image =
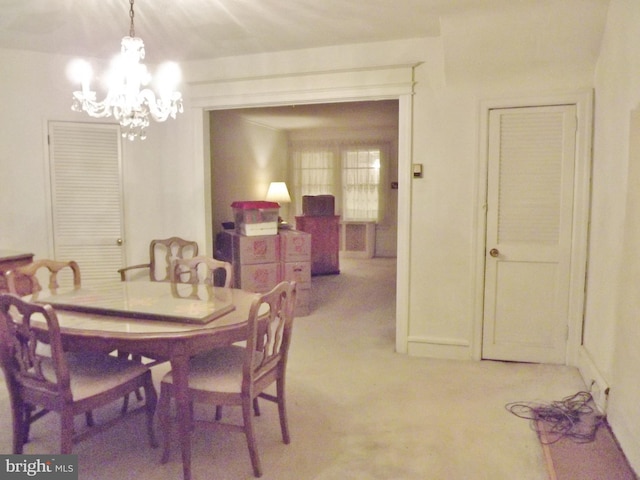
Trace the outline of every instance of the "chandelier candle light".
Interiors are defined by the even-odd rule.
[[[125,36],[121,42],[121,53],[112,61],[111,68],[106,77],[108,92],[103,101],[96,101],[96,92],[91,90],[89,86],[93,71],[87,61],[77,60],[71,66],[71,75],[82,85],[82,90],[73,92],[73,101],[72,110],[79,112],[84,111],[93,117],[100,118],[113,116],[123,128],[122,136],[132,140],[136,138],[145,139],[150,115],[155,121],[163,122],[170,116],[175,119],[177,113],[183,113],[182,94],[174,89],[180,81],[181,72],[177,64],[170,62],[163,64],[158,71],[154,83],[158,92],[157,96],[148,86],[151,82],[151,77],[145,65],[141,63],[145,56],[144,44],[141,38],[135,36],[134,23],[134,0],[130,0],[130,27],[129,36]]]

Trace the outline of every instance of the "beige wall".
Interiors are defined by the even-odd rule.
[[[640,471],[640,352],[638,346],[640,339],[640,297],[638,290],[640,282],[640,137],[640,3],[634,0],[611,0],[607,26],[595,77],[597,99],[595,117],[592,222],[584,347],[611,386],[608,413],[609,420],[623,448],[636,470]]]
[[[410,214],[409,289],[407,300],[409,334],[470,345],[473,341],[475,238],[477,175],[479,167],[479,105],[483,100],[538,95],[595,87],[596,104],[593,171],[593,192],[585,336],[585,347],[610,388],[610,420],[628,456],[640,471],[640,419],[637,406],[640,399],[638,308],[638,196],[630,187],[638,185],[638,155],[629,156],[630,139],[635,139],[630,118],[640,99],[640,4],[634,0],[613,0],[597,70],[582,56],[573,69],[570,59],[531,59],[531,66],[493,60],[491,73],[475,64],[465,76],[464,61],[475,62],[474,53],[448,58],[456,27],[460,33],[468,25],[444,22],[445,37],[277,53],[188,64],[184,66],[187,82],[228,80],[235,93],[232,104],[256,107],[267,101],[246,88],[245,78],[273,78],[270,96],[274,104],[291,88],[280,76],[351,68],[360,73],[373,66],[417,63],[411,129],[413,136],[412,161],[425,164],[425,177],[410,183]],[[28,250],[39,256],[49,255],[45,125],[48,120],[80,120],[69,109],[71,88],[61,75],[67,60],[24,52],[0,51],[3,74],[0,79],[5,114],[0,117],[0,248]],[[193,83],[185,87],[186,113],[178,121],[152,126],[145,144],[124,145],[126,218],[129,262],[144,261],[149,237],[179,233],[206,242],[207,165],[208,146],[199,143],[208,128],[200,107],[192,105],[190,94],[198,87]],[[446,357],[473,358],[469,347],[452,354],[449,350],[425,352]],[[323,77],[312,94],[322,95],[322,87],[333,79]]]
[[[235,114],[233,110],[211,112],[212,197],[214,234],[222,230],[221,221],[234,221],[231,203],[235,201],[264,200],[270,183],[274,181],[286,181],[288,153],[288,142],[286,132],[252,123]]]

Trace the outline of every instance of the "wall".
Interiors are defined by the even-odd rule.
[[[640,193],[638,189],[640,182],[640,48],[640,3],[634,0],[612,0],[595,81],[597,98],[595,120],[591,252],[588,282],[588,300],[585,315],[584,347],[610,388],[608,419],[619,441],[636,471],[640,471],[640,357],[640,323],[637,316],[640,311],[640,297],[637,292],[640,281]]]
[[[640,470],[638,342],[638,239],[639,198],[629,186],[639,185],[636,110],[640,98],[640,4],[635,0],[611,0],[609,17],[594,83],[593,70],[566,60],[543,62],[518,70],[492,62],[491,72],[479,68],[464,75],[464,61],[476,64],[473,51],[453,64],[447,60],[454,32],[466,32],[465,23],[443,21],[443,37],[289,52],[190,63],[183,66],[187,80],[185,114],[178,121],[151,127],[146,143],[125,146],[126,216],[129,262],[143,261],[148,238],[172,233],[206,240],[205,224],[208,145],[199,142],[208,126],[200,105],[195,105],[191,95],[201,81],[228,82],[225,87],[236,93],[228,106],[258,106],[268,102],[246,88],[246,79],[273,76],[271,101],[277,104],[291,87],[279,76],[319,72],[318,86],[312,84],[316,76],[306,76],[308,97],[323,100],[323,87],[338,80],[319,73],[352,69],[360,75],[374,65],[420,64],[415,70],[415,92],[412,103],[412,161],[425,164],[425,176],[405,186],[411,190],[410,211],[409,286],[408,299],[408,334],[460,345],[453,356],[471,359],[475,287],[473,283],[477,239],[475,235],[479,132],[479,106],[481,101],[595,87],[596,103],[589,269],[585,318],[585,346],[595,365],[611,387],[609,418],[616,434],[635,468]],[[69,111],[70,87],[62,75],[68,59],[16,51],[0,51],[0,61],[4,67],[0,82],[5,114],[0,117],[0,247],[31,251],[40,256],[51,254],[47,226],[45,123],[49,120],[87,120]],[[452,356],[451,349],[427,348],[413,353],[435,356]],[[493,56],[503,49],[488,50]]]
[[[287,136],[286,132],[249,122],[231,110],[211,111],[212,192],[213,218],[214,233],[222,229],[221,221],[233,221],[232,202],[246,200],[264,200],[270,183],[274,181],[286,181],[288,150]]]
[[[53,248],[49,227],[49,219],[47,122],[52,120],[61,121],[95,121],[86,115],[70,111],[72,86],[65,74],[70,57],[0,49],[0,63],[4,66],[0,82],[5,113],[0,119],[0,248],[32,252],[38,257],[52,257]],[[182,144],[177,138],[191,139],[193,126],[188,115],[177,120],[151,127],[146,141],[138,143],[123,142],[123,172],[125,187],[125,247],[128,264],[147,262],[149,239],[176,235],[197,239],[204,245],[204,230],[201,223],[191,220],[204,215],[202,182],[193,180],[203,176],[189,140]],[[105,66],[97,60],[93,62],[96,72]]]

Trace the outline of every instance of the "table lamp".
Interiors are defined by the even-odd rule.
[[[289,208],[287,204],[291,203],[291,198],[287,187],[285,182],[271,182],[269,186],[265,201],[275,202],[279,203],[283,207]],[[282,219],[282,217],[278,218],[279,227],[287,227],[287,222]]]

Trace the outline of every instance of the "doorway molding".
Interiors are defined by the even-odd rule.
[[[484,284],[486,233],[486,210],[488,167],[488,145],[489,113],[491,109],[560,105],[575,105],[577,118],[576,137],[574,197],[574,215],[572,229],[572,244],[567,342],[565,361],[566,365],[579,366],[581,354],[588,245],[588,232],[590,209],[592,130],[593,106],[593,90],[588,89],[570,92],[535,96],[484,100],[480,103],[479,136],[479,160],[477,165],[476,226],[472,249],[476,259],[474,289],[474,309],[472,354],[474,359],[481,360],[484,301]]]
[[[202,162],[198,167],[204,174],[205,229],[206,245],[212,245],[212,231],[211,205],[212,199],[210,154],[209,111],[239,108],[285,106],[289,105],[381,100],[399,100],[398,152],[398,211],[396,309],[396,351],[407,354],[407,345],[409,314],[409,286],[411,197],[412,129],[414,82],[414,70],[418,63],[406,64],[372,66],[364,68],[330,70],[293,74],[236,78],[189,83],[189,113],[194,129],[194,154],[197,162]]]

